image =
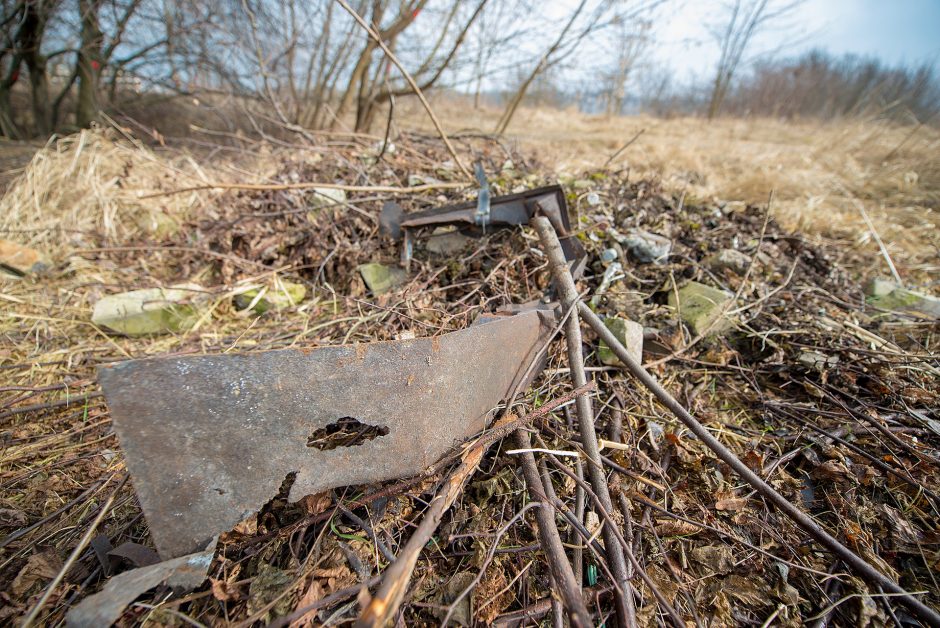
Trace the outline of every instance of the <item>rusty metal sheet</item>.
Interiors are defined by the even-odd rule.
[[[467,329],[435,337],[389,342],[242,354],[171,357],[129,361],[101,367],[98,373],[133,481],[159,553],[164,558],[180,556],[204,547],[209,539],[250,516],[274,496],[289,473],[297,473],[289,497],[294,502],[305,495],[340,486],[375,482],[412,475],[424,470],[457,443],[482,429],[491,413],[521,379],[550,332],[553,316],[544,310],[484,318]],[[384,434],[357,445],[322,451],[308,445],[313,434],[343,419],[353,419],[382,430]]]

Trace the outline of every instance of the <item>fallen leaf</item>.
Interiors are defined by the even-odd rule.
[[[695,534],[700,530],[699,526],[682,521],[669,519],[670,520],[658,520],[655,530],[660,536],[683,536]]]
[[[747,500],[746,498],[736,497],[738,498],[731,498],[721,499],[715,502],[715,508],[720,511],[738,511],[742,509],[746,506]]]
[[[724,545],[708,545],[693,548],[690,553],[692,560],[702,565],[715,574],[724,574],[729,572],[733,569],[735,564],[731,547]]]
[[[244,520],[234,526],[233,531],[244,536],[254,536],[257,532],[258,529],[257,516],[253,514]]]
[[[294,610],[296,612],[313,604],[323,598],[326,594],[320,582],[315,577],[310,580],[309,585],[304,593],[298,601]],[[318,610],[312,610],[305,613],[299,618],[290,623],[290,628],[301,628],[305,626],[312,626],[317,618]]]
[[[211,586],[211,591],[216,600],[226,602],[241,599],[242,594],[237,586],[224,580],[210,578]]]
[[[286,615],[294,608],[293,596],[289,594],[281,596],[294,581],[294,577],[288,572],[263,562],[259,567],[258,573],[252,581],[249,590],[247,608],[248,613],[252,615],[266,610],[262,623],[269,623],[272,619]],[[272,608],[267,606],[273,603]]]
[[[38,584],[50,580],[56,576],[63,564],[54,550],[45,550],[47,551],[31,555],[11,584],[11,592],[17,597],[22,597],[33,589]]]
[[[459,595],[475,580],[475,572],[465,571],[456,574],[445,584],[443,591],[442,606],[447,607],[454,603]],[[450,621],[461,626],[471,626],[471,599],[473,590],[460,600],[451,616]],[[435,614],[442,621],[447,613],[444,607],[437,610]],[[484,613],[490,609],[484,608]]]
[[[771,603],[769,592],[753,578],[748,578],[737,575],[731,575],[724,579],[723,584],[723,589],[731,596],[746,605],[759,608],[766,606]]]
[[[332,496],[330,491],[324,491],[319,493],[305,496],[298,501],[308,516],[313,516],[321,513],[328,509],[332,503]]]
[[[813,477],[820,479],[827,479],[833,481],[843,481],[850,477],[850,473],[848,469],[843,463],[833,460],[827,460],[814,468],[813,473]]]
[[[0,526],[5,527],[14,527],[23,526],[27,523],[27,518],[24,512],[16,509],[0,508]]]

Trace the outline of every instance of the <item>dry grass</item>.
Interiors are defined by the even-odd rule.
[[[162,233],[177,228],[192,211],[202,206],[206,195],[189,194],[166,197],[157,202],[142,200],[141,194],[206,181],[206,172],[191,158],[184,155],[158,155],[139,142],[114,132],[84,131],[50,144],[35,153],[20,175],[10,186],[0,201],[0,233],[26,244],[41,248],[57,261],[70,250],[101,243],[101,237],[107,242],[125,241],[149,233]]]

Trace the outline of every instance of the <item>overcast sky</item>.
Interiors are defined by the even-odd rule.
[[[822,48],[837,54],[848,53],[876,56],[890,63],[917,63],[928,61],[940,70],[940,0],[806,0],[789,20],[791,28],[763,34],[755,43],[755,52],[783,47],[779,55],[790,56],[814,47]],[[672,69],[675,77],[682,81],[707,74],[717,61],[718,49],[708,30],[708,25],[720,22],[725,6],[720,0],[680,0],[681,4],[673,5],[665,12],[664,19],[657,20],[658,44],[651,53],[654,62],[666,65]]]

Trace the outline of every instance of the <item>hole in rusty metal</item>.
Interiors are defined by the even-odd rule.
[[[388,435],[389,429],[384,426],[376,426],[363,423],[352,417],[343,417],[334,422],[313,432],[308,438],[307,447],[315,448],[322,451],[330,450],[340,447],[348,447],[357,446],[379,437]]]

